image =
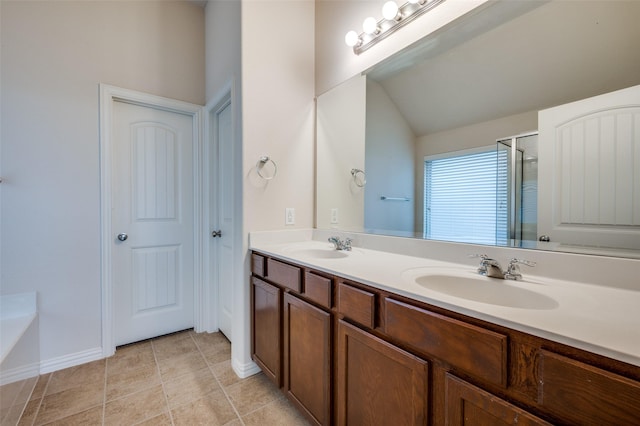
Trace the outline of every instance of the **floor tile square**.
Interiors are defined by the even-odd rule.
[[[214,425],[225,425],[232,421],[237,419],[237,415],[234,410],[225,397],[222,391],[220,390],[205,397],[183,405],[172,410],[173,421],[176,426]]]
[[[106,401],[110,401],[121,397],[130,394],[161,384],[158,368],[154,365],[147,365],[137,369],[108,374],[107,378]]]
[[[118,426],[126,424],[134,424],[155,417],[168,411],[166,400],[161,386],[159,385],[106,403],[105,407],[104,422],[105,425],[114,425]]]
[[[84,385],[78,386],[55,393],[46,395],[43,399],[35,421],[35,425],[44,424],[79,413],[93,407],[103,404],[104,400],[104,384],[89,383]]]
[[[207,368],[197,371],[188,373],[175,379],[164,382],[164,388],[170,408],[174,408],[178,406],[204,397],[221,389],[217,381],[209,369]]]
[[[284,397],[271,381],[261,373],[245,379],[226,388],[226,391],[241,417],[242,416],[264,406],[278,399]]]

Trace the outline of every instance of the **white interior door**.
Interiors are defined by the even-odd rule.
[[[539,216],[538,233],[550,236],[551,240],[569,244],[640,249],[640,181],[638,173],[640,169],[640,85],[544,110],[539,112]]]
[[[193,120],[191,116],[113,100],[112,225],[113,236],[112,249],[114,336],[116,346],[192,327],[194,323],[194,194],[193,161],[194,139]]]
[[[212,246],[210,252],[215,257],[211,263],[215,268],[211,275],[218,283],[218,295],[217,299],[218,323],[220,331],[230,340],[232,336],[233,310],[233,285],[234,281],[233,266],[234,225],[233,208],[234,203],[233,180],[233,142],[232,109],[230,100],[226,99],[213,109],[211,118],[213,122],[213,157],[211,162],[213,173],[215,177],[214,190],[211,199],[213,204],[210,209],[212,215],[211,224],[217,224],[217,228],[211,231],[220,231],[219,237],[210,239]]]

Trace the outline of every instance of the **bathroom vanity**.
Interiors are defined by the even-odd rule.
[[[473,285],[477,277],[456,272],[460,265],[356,248],[351,252],[334,251],[328,243],[315,241],[280,245],[252,244],[251,265],[252,357],[265,373],[313,423],[326,425],[403,424],[637,424],[640,414],[640,358],[635,341],[625,347],[624,339],[638,339],[637,314],[632,314],[630,327],[606,327],[611,314],[603,311],[600,325],[587,323],[569,303],[573,289],[569,286],[556,293],[514,294],[512,307],[505,298],[497,306],[430,291],[417,290],[411,283],[437,281],[451,271],[452,281]],[[618,333],[621,344],[589,342],[589,335]],[[638,291],[611,289],[614,298],[639,298]],[[518,289],[518,283],[480,277],[492,285]],[[522,286],[545,284],[534,279]],[[596,307],[601,295],[591,294]],[[599,291],[588,286],[578,291]],[[585,301],[580,308],[591,310]],[[591,327],[581,336],[578,330]]]

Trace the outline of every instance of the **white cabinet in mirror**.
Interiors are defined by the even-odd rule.
[[[601,95],[640,85],[640,29],[634,17],[640,16],[640,2],[595,1],[587,2],[542,2],[519,12],[505,11],[509,2],[497,2],[472,16],[465,16],[440,33],[431,35],[373,68],[318,97],[317,172],[317,227],[421,238],[429,237],[425,224],[429,208],[424,159],[491,145],[508,136],[540,131],[535,156],[539,172],[537,180],[523,179],[526,169],[508,170],[508,183],[535,185],[539,190],[537,200],[530,202],[537,214],[509,206],[509,238],[485,242],[489,244],[624,257],[640,257],[640,111],[639,88],[630,89],[630,95],[622,101],[627,109],[621,111],[612,103],[594,106]],[[552,113],[540,112],[586,99],[586,109],[547,124]],[[364,188],[352,187],[349,172],[354,166],[365,170],[368,181]],[[516,217],[535,218],[511,229]],[[465,237],[465,230],[454,241],[479,243]],[[340,223],[331,220],[331,211],[340,210]],[[382,197],[409,200],[405,202],[390,202]],[[550,236],[550,242],[536,241],[542,236]],[[621,114],[603,112],[614,109]]]

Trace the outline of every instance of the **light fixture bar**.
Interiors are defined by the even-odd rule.
[[[408,2],[399,7],[398,14],[401,18],[390,20],[384,18],[377,22],[377,27],[378,31],[371,34],[364,32],[358,35],[357,43],[352,46],[355,54],[358,55],[367,50],[382,40],[386,38],[404,26],[445,1],[446,0],[428,0],[422,3],[418,2],[414,3]]]

